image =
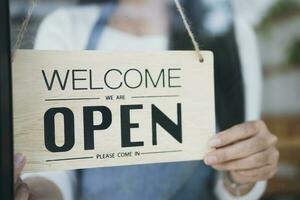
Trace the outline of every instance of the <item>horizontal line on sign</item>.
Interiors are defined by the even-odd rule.
[[[182,150],[172,150],[168,151],[163,151],[149,152],[145,152],[141,153],[141,155],[150,154],[156,154],[165,153],[169,153],[182,152]]]
[[[176,97],[180,97],[180,95],[158,95],[156,96],[133,96],[130,98],[161,98]]]
[[[64,98],[62,99],[45,99],[45,101],[75,101],[78,100],[76,101],[81,100],[98,100],[101,98]]]
[[[62,161],[73,160],[89,159],[94,158],[93,156],[92,156],[90,157],[82,157],[70,158],[56,159],[46,160],[46,162]]]

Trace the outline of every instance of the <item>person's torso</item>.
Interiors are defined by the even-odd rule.
[[[81,180],[80,191],[82,199],[131,199],[129,200],[141,199],[214,199],[213,190],[214,171],[210,168],[206,166],[200,161],[187,162],[158,164],[105,168],[91,169],[81,170],[80,175]],[[103,30],[92,39],[93,48],[89,48],[88,44],[93,34],[93,31],[101,13],[101,8],[97,6],[85,6],[62,10],[53,21],[58,23],[52,25],[63,29],[64,34],[60,35],[62,44],[55,44],[59,46],[52,46],[51,41],[48,43],[42,38],[38,38],[39,44],[35,47],[43,49],[57,49],[57,47],[61,50],[84,50],[121,51],[152,51],[167,50],[169,46],[169,38],[164,35],[158,35],[143,37],[135,36],[110,27],[105,26]],[[231,60],[238,60],[237,56],[231,53],[237,50],[235,46],[230,46],[230,55],[225,55],[229,52],[222,46],[233,42],[231,36],[224,40],[229,42],[223,43],[214,51],[217,63],[216,67],[216,95],[220,103],[217,102],[217,114],[222,112],[221,120],[225,119],[224,125],[229,126],[237,122],[243,120],[239,113],[235,119],[230,121],[232,117],[229,113],[234,109],[236,110],[237,105],[233,100],[225,101],[228,97],[223,95],[224,87],[229,87],[237,81],[232,80],[230,84],[225,84],[221,81],[227,81],[222,74],[230,74],[240,66],[231,64],[237,64]],[[65,17],[64,22],[60,25],[59,17]],[[240,86],[233,89],[230,94],[234,94],[235,90],[239,91]],[[227,103],[232,104],[234,108],[230,109]],[[226,60],[219,60],[219,57],[226,57]],[[238,102],[243,100],[237,95]],[[218,65],[222,62],[222,68]],[[235,116],[237,112],[232,112]],[[236,77],[240,77],[239,73]]]
[[[212,177],[212,170],[207,167],[200,161],[192,162],[169,163],[107,168],[81,170],[81,189],[82,199],[122,199],[126,200],[151,199],[161,200],[170,199],[200,199],[200,197],[207,199],[211,199],[212,195],[209,188]],[[137,36],[117,30],[107,26],[107,21],[112,11],[111,8],[105,7],[103,10],[107,9],[107,14],[100,14],[92,27],[85,49],[89,50],[122,51],[160,51],[168,49],[168,41],[167,37],[163,35],[147,36],[143,37]]]

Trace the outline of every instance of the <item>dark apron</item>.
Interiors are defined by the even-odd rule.
[[[85,48],[87,50],[97,50],[97,48],[99,41],[108,22],[110,18],[113,14],[116,8],[116,4],[114,3],[110,3],[104,5],[101,10],[101,13],[92,30],[88,39],[88,41]]]
[[[169,199],[176,200],[189,200],[202,199],[207,200],[216,199],[213,194],[214,182],[214,170],[204,165],[202,161],[194,161],[190,162],[184,162],[142,165],[133,166],[102,168],[80,170],[80,191],[82,199],[96,200],[100,199],[109,200],[141,200],[139,199],[148,200],[165,200]],[[96,50],[103,32],[108,21],[115,9],[115,4],[108,4],[102,8],[101,13],[97,21],[92,30],[86,46],[86,50]],[[226,122],[224,127],[243,120],[243,117],[235,117],[239,119],[226,123],[231,117],[229,113],[236,112],[236,106],[232,112],[226,110],[226,106],[222,106],[227,101],[216,101],[222,104],[216,106],[217,110],[222,111],[221,118],[223,115],[225,119],[217,119]],[[216,96],[224,95],[220,89],[222,89],[222,84],[220,70],[216,70],[217,74],[215,75],[217,92]]]

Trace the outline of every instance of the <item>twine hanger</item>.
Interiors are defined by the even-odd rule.
[[[31,4],[26,16],[21,25],[20,30],[17,36],[16,42],[13,48],[12,53],[12,62],[14,61],[16,50],[20,48],[21,45],[25,35],[27,31],[28,26],[30,22],[32,15],[37,3],[37,0],[31,0]]]
[[[192,31],[186,15],[181,4],[180,4],[179,0],[174,0],[178,11],[179,11],[181,17],[185,27],[192,42],[195,50],[199,59],[200,62],[204,62],[204,59],[200,50],[199,43],[196,41],[194,33]]]
[[[25,35],[27,31],[28,26],[31,19],[32,15],[37,3],[37,0],[31,0],[31,5],[28,11],[27,15],[22,23],[19,33],[18,33],[16,42],[12,51],[12,62],[14,61],[15,55],[16,50],[20,48],[21,45]],[[204,59],[199,46],[199,43],[196,41],[194,33],[192,31],[186,15],[182,6],[179,1],[180,0],[174,0],[178,11],[180,14],[182,20],[190,38],[200,62],[204,62]]]

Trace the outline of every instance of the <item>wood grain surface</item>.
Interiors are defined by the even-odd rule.
[[[135,52],[64,51],[52,51],[18,50],[13,65],[13,95],[14,117],[14,143],[15,153],[20,152],[25,154],[27,158],[26,172],[33,172],[51,170],[59,170],[154,163],[199,160],[210,150],[207,143],[209,139],[215,132],[214,84],[213,53],[203,50],[204,62],[200,64],[194,51]],[[74,118],[74,146],[66,152],[52,152],[45,146],[45,134],[49,132],[45,128],[45,113],[54,108],[64,108],[72,111]],[[84,108],[93,107],[105,106],[110,110],[112,119],[111,124],[104,130],[97,130],[93,131],[94,149],[86,150],[84,138],[86,123],[91,123],[96,126],[105,121],[106,117],[100,112],[93,112],[93,122],[85,120],[92,118],[85,117]],[[175,125],[179,125],[178,105],[181,105],[182,143],[174,138],[166,128],[156,123],[157,133],[157,144],[153,145],[153,105],[167,116]],[[129,110],[130,117],[129,122],[139,127],[130,127],[130,142],[142,142],[143,146],[122,147],[122,137],[123,131],[120,124],[126,124],[126,114],[121,115],[121,106],[139,105],[143,108]],[[65,132],[64,115],[57,113],[54,119],[55,125],[55,143],[59,149],[71,138],[65,139]],[[62,80],[59,82],[56,75],[51,86],[52,77],[55,70]]]

